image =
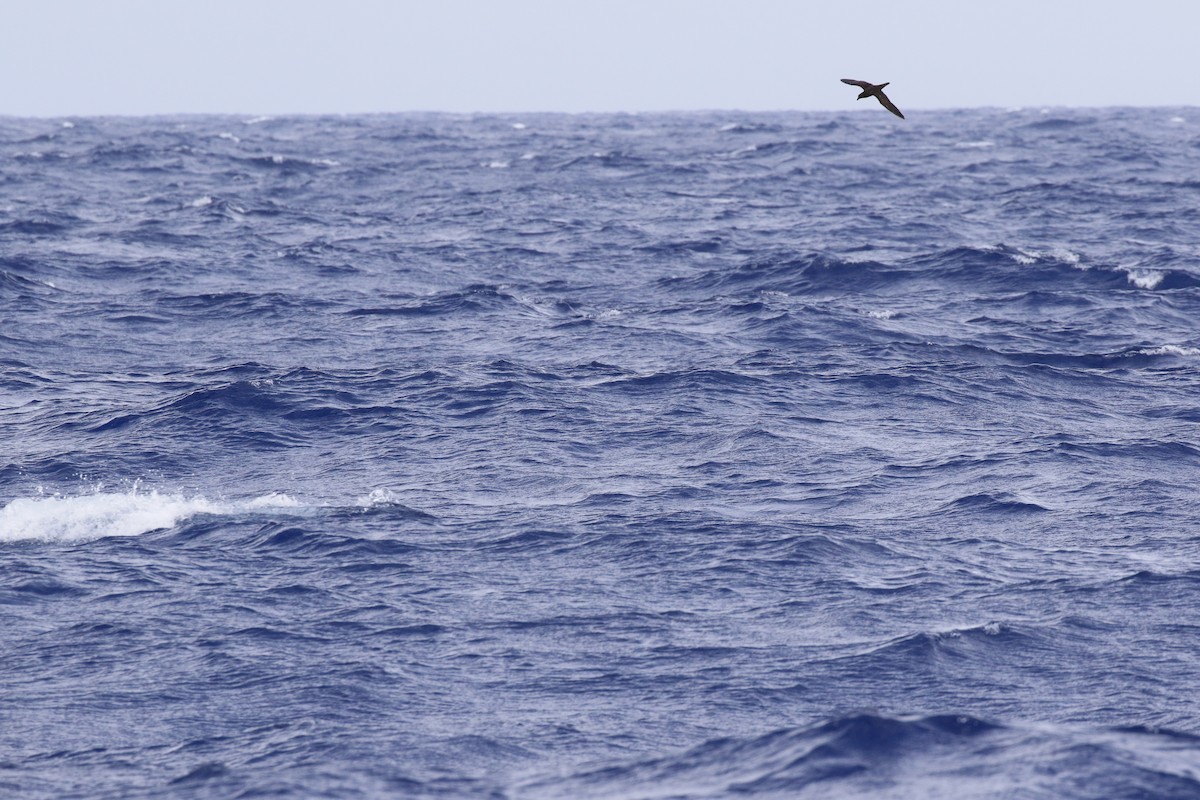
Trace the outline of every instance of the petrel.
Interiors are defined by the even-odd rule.
[[[900,118],[904,119],[904,115],[900,111],[883,92],[883,88],[891,82],[886,82],[882,84],[876,85],[861,80],[847,79],[841,79],[843,83],[860,87],[862,91],[856,99],[860,100],[872,96],[876,97],[885,108]]]

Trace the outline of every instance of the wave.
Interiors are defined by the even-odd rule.
[[[400,301],[392,305],[353,308],[343,312],[351,316],[362,316],[439,317],[444,315],[460,313],[475,313],[500,310],[518,302],[514,296],[495,286],[482,284],[473,284],[458,290],[440,293],[428,297],[398,296],[393,299]]]
[[[50,495],[13,499],[0,509],[0,543],[29,541],[77,543],[112,537],[130,537],[179,527],[203,517],[225,518],[250,516],[268,518],[263,532],[277,544],[288,540],[292,530],[277,520],[281,516],[346,515],[378,518],[384,526],[398,522],[431,524],[439,521],[437,516],[404,504],[400,494],[388,488],[377,488],[344,504],[303,501],[288,493],[274,492],[238,499],[213,500],[201,495],[147,491],[136,486],[125,492],[98,491],[76,496]],[[310,532],[302,532],[301,537],[309,538]]]
[[[0,232],[10,235],[39,236],[60,236],[81,224],[82,220],[69,214],[61,212],[45,212],[37,216],[0,223]]]
[[[281,510],[294,510],[300,507],[299,502],[285,494],[269,494],[239,501],[211,501],[203,497],[135,491],[121,493],[103,492],[74,497],[54,496],[14,499],[0,510],[0,542],[40,541],[45,542],[84,542],[109,537],[136,536],[153,531],[172,528],[197,515],[230,515]]]
[[[985,292],[1000,292],[1007,296],[1028,292],[1068,292],[1130,290],[1162,291],[1200,287],[1200,273],[1161,266],[1083,265],[1078,255],[1065,252],[1045,252],[1001,244],[993,247],[955,247],[912,256],[893,264],[862,260],[853,260],[817,253],[800,256],[788,254],[752,258],[734,266],[709,270],[695,276],[665,278],[658,282],[665,289],[693,292],[780,293],[789,296],[885,293],[892,296],[909,291],[948,291],[955,287],[966,288],[973,296]]]
[[[962,497],[948,504],[947,509],[962,510],[974,513],[979,512],[1006,515],[1021,515],[1049,511],[1046,507],[1031,501],[1023,500],[1016,496],[1006,492],[999,493],[977,493]]]
[[[682,753],[582,770],[565,778],[532,782],[521,788],[531,797],[580,797],[647,796],[697,799],[730,796],[854,798],[903,797],[1007,798],[1188,798],[1198,796],[1200,784],[1192,756],[1199,740],[1190,734],[1137,727],[1085,729],[1062,726],[1022,726],[994,723],[966,714],[902,716],[862,713],[832,719],[806,728],[787,728],[756,736],[713,739]]]
[[[580,116],[463,116],[137,120],[0,120],[8,200],[0,208],[0,415],[7,435],[0,467],[0,554],[5,575],[5,729],[22,751],[0,760],[0,783],[18,793],[67,794],[83,760],[110,778],[91,793],[115,798],[121,763],[186,794],[354,795],[557,797],[893,796],[1197,797],[1196,740],[1127,723],[1198,728],[1189,602],[1200,582],[1195,565],[1200,279],[1195,253],[1196,127],[1168,124],[1164,112],[930,112],[904,129],[873,113]],[[287,745],[259,733],[273,723],[318,726]],[[63,708],[97,711],[73,727]]]

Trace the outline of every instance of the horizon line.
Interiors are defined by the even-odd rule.
[[[0,119],[26,119],[35,120],[69,118],[87,119],[177,117],[234,117],[275,118],[428,115],[457,116],[502,116],[509,115],[568,116],[621,116],[685,114],[856,114],[874,113],[874,109],[856,108],[792,108],[756,109],[711,107],[707,108],[673,108],[624,110],[551,110],[547,109],[503,110],[475,110],[423,109],[356,111],[198,111],[20,113],[0,112]],[[1137,105],[1129,104],[1095,105],[1043,104],[1014,105],[991,104],[971,106],[908,106],[914,110],[933,113],[968,111],[996,111],[1007,113],[1031,111],[1069,110],[1073,111],[1135,109],[1197,109],[1197,105]]]

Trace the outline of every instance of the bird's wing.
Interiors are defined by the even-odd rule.
[[[882,91],[876,93],[876,95],[882,105],[891,112],[902,119],[906,118],[901,112]]]
[[[842,82],[846,84],[858,86],[865,89],[872,87],[868,82],[852,79],[841,79],[841,83]]]

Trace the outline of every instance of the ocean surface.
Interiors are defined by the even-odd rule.
[[[106,118],[0,120],[0,796],[18,798],[1199,798],[1200,779],[1200,111],[1194,108],[911,111],[907,121],[865,106],[846,113]]]

